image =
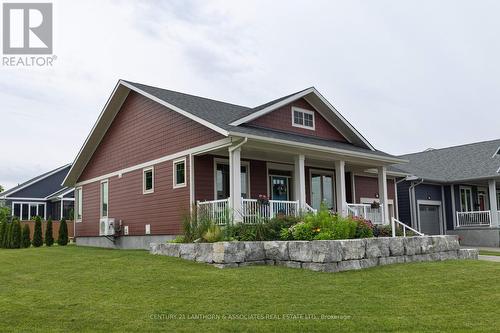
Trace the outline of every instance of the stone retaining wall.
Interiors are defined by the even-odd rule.
[[[457,236],[419,236],[413,237],[376,238],[341,240],[299,241],[266,241],[244,242],[192,243],[150,243],[150,254],[171,256],[211,264],[219,268],[236,267],[251,265],[279,265],[296,268],[301,268],[319,271],[334,272],[359,269],[383,265],[398,263],[426,261],[437,261],[453,259],[478,259],[478,251],[474,249],[460,249]]]

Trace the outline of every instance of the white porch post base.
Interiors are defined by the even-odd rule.
[[[306,199],[305,186],[305,155],[296,155],[294,162],[294,194],[295,200],[299,202],[299,209],[301,210],[305,208]]]
[[[345,161],[335,161],[335,176],[336,184],[335,182],[336,200],[337,212],[340,216],[344,216],[344,217],[348,215],[347,208],[346,190],[345,175]]]
[[[379,196],[380,204],[382,208],[382,219],[385,225],[390,223],[389,219],[388,204],[387,178],[387,171],[385,166],[383,167],[379,167],[378,170],[378,178]]]
[[[233,220],[235,223],[242,222],[241,207],[242,209],[241,190],[241,148],[238,148],[230,152],[230,180],[231,178],[230,195],[231,207],[233,214]]]
[[[499,219],[499,215],[498,211],[499,207],[497,205],[496,180],[493,179],[488,181],[489,191],[490,210],[491,218],[491,227],[498,227],[500,223]]]

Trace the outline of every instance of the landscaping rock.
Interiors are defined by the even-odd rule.
[[[263,242],[259,242],[257,241],[255,242],[244,242],[245,256],[245,261],[255,261],[264,260],[266,259],[265,255],[264,246]]]
[[[342,256],[343,260],[347,260],[360,259],[364,258],[366,249],[366,243],[365,239],[350,239],[348,240],[341,240],[339,241],[341,245],[342,249]]]
[[[301,262],[293,261],[276,261],[276,265],[278,266],[282,266],[292,268],[301,268]]]
[[[361,269],[361,265],[360,260],[348,260],[346,261],[342,261],[337,263],[337,267],[338,271],[358,270]]]
[[[434,236],[426,238],[428,239],[428,248],[426,252],[424,252],[424,247],[422,253],[429,253],[447,251],[447,240],[446,236]]]
[[[387,257],[390,255],[389,244],[389,239],[387,238],[369,238],[367,239],[366,240],[366,258],[370,258]]]
[[[302,263],[302,268],[314,271],[325,272],[336,272],[338,271],[336,262],[328,263],[321,263],[312,262],[308,263]]]
[[[312,247],[311,242],[307,241],[294,241],[292,242],[288,242],[288,251],[290,260],[294,261],[307,262],[311,262],[312,260]]]
[[[251,266],[260,265],[266,265],[266,264],[265,260],[261,260],[257,261],[247,261],[240,263],[239,262],[239,267]]]
[[[388,265],[392,264],[405,263],[405,257],[403,256],[395,256],[393,257],[383,257],[379,258],[379,265]]]
[[[198,244],[192,243],[181,243],[183,244],[179,244],[179,247],[180,257],[187,260],[194,260],[196,259],[197,251],[196,247],[197,249]]]
[[[446,237],[447,250],[449,251],[458,250],[460,249],[459,239],[458,241],[458,235],[449,235],[444,237]]]
[[[238,267],[238,264],[236,263],[216,263],[212,265],[214,266],[214,267],[222,269],[225,268],[234,268]]]
[[[404,242],[402,237],[390,237],[392,238],[388,238],[388,240],[390,256],[402,256],[406,253],[405,252]]]
[[[265,262],[266,265],[271,265],[271,266],[275,265],[275,261],[273,260],[266,259]]]
[[[216,263],[236,263],[245,261],[245,246],[243,242],[218,242],[213,244],[213,261]]]
[[[340,241],[322,240],[317,241],[312,241],[311,243],[312,257],[312,261],[315,262],[322,263],[337,262],[342,260],[342,250]]]
[[[419,262],[432,261],[432,258],[430,254],[415,254],[417,255],[413,255],[407,256],[405,258],[405,262]]]
[[[421,254],[422,248],[422,241],[419,236],[415,236],[411,237],[407,237],[403,238],[403,240],[405,248],[405,253],[408,257],[409,256],[417,254]]]
[[[177,243],[163,243],[165,244],[161,244],[161,246],[159,250],[161,253],[161,254],[172,257],[180,257],[180,248],[181,244]]]
[[[457,252],[457,258],[460,259],[471,259],[476,260],[478,259],[479,251],[476,249],[459,249]]]
[[[289,242],[283,241],[267,241],[262,243],[264,243],[264,248],[265,254],[267,259],[276,260],[289,260],[288,243]]]
[[[213,244],[211,243],[198,243],[198,245],[196,249],[197,253],[196,254],[196,261],[200,262],[211,263],[213,262]]]

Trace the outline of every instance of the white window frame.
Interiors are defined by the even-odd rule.
[[[172,165],[173,185],[173,189],[185,187],[187,186],[187,170],[186,157],[185,157],[174,160],[173,159]],[[180,163],[184,163],[184,182],[182,183],[177,183],[176,165]]]
[[[154,166],[152,166],[143,169],[143,194],[147,194],[154,193],[154,183],[155,179],[154,170]],[[152,188],[150,189],[146,189],[146,173],[148,172],[151,171],[152,175]]]
[[[107,179],[100,181],[99,193],[100,191],[100,218],[108,218],[109,216],[109,180]],[[103,214],[103,190],[102,192],[103,184],[106,183],[107,185],[107,213],[105,217]]]
[[[20,207],[20,216],[17,217],[21,220],[22,220],[23,204],[27,204],[28,206],[28,222],[33,216],[31,216],[31,205],[36,205],[36,216],[39,216],[39,205],[44,205],[44,214],[43,219],[46,220],[47,208],[47,206],[45,202],[35,202],[17,201],[13,201],[11,205],[11,215],[14,216],[14,205],[19,203]]]
[[[83,214],[83,188],[81,187],[76,187],[75,190],[75,206],[76,206],[74,218],[76,222],[82,222]],[[78,217],[79,214],[79,219]]]
[[[292,107],[291,110],[292,122],[292,126],[295,127],[307,129],[311,130],[315,130],[315,112],[310,110],[303,109],[298,107]],[[303,124],[296,124],[294,114],[296,112],[300,112],[300,113],[312,115],[312,128],[311,126],[307,126]]]
[[[468,186],[459,186],[459,190],[460,206],[461,212],[470,212],[474,211],[473,202],[473,198],[472,187]],[[465,207],[463,207],[462,200],[462,190],[467,191],[471,192],[470,193],[469,201],[467,205],[469,210],[464,210]]]

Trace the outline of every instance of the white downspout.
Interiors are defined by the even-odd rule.
[[[423,183],[424,179],[421,179],[420,181],[416,183],[412,183],[409,188],[410,202],[410,213],[412,221],[412,222],[415,221],[415,225],[411,226],[420,231],[420,226],[417,220],[417,217],[415,213],[416,207],[415,209],[416,204],[415,191],[415,187]]]

